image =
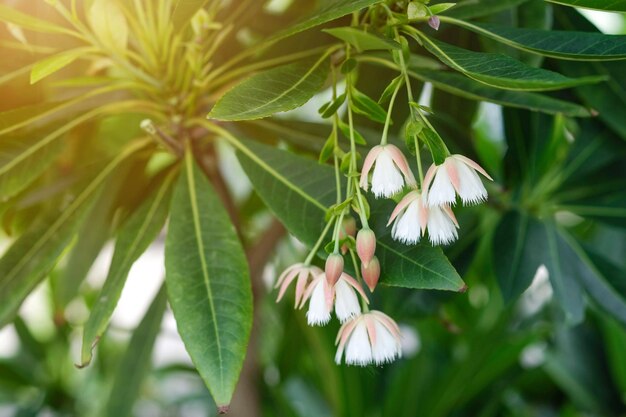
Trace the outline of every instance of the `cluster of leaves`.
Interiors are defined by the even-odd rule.
[[[222,138],[231,144],[258,197],[297,239],[312,246],[323,229],[327,212],[334,202],[335,176],[332,168],[299,153],[321,152],[325,160],[328,125],[274,116],[305,104],[326,85],[330,65],[358,75],[358,137],[364,146],[377,143],[381,107],[369,98],[380,94],[382,103],[397,86],[398,54],[409,64],[409,77],[435,87],[428,112],[448,147],[483,163],[496,177],[488,208],[462,211],[461,223],[472,226],[447,253],[426,244],[409,247],[391,241],[386,224],[391,202],[371,201],[370,225],[377,235],[382,285],[412,289],[461,290],[476,271],[495,278],[505,301],[513,301],[530,285],[538,267],[545,264],[559,309],[553,320],[575,326],[583,321],[587,301],[626,325],[626,298],[623,257],[599,250],[626,226],[624,164],[626,132],[620,116],[624,104],[626,43],[623,36],[602,35],[569,5],[621,11],[619,1],[612,7],[595,0],[559,1],[565,7],[534,0],[464,1],[453,7],[418,4],[440,18],[439,32],[427,28],[428,15],[406,15],[409,1],[336,0],[306,15],[304,2],[295,2],[284,13],[261,20],[249,17],[265,13],[257,2],[138,0],[132,2],[93,0],[50,3],[51,17],[43,19],[0,5],[0,20],[7,22],[15,40],[3,43],[27,63],[0,75],[11,107],[0,114],[0,184],[2,224],[13,241],[0,260],[0,326],[13,321],[22,302],[39,283],[50,276],[57,321],[62,325],[64,312],[105,243],[115,238],[115,250],[105,285],[90,304],[91,314],[84,326],[80,365],[90,363],[93,346],[104,334],[132,264],[156,238],[169,218],[165,253],[167,289],[160,292],[132,340],[122,365],[141,359],[128,394],[137,393],[167,301],[171,307],[186,348],[219,408],[229,404],[243,363],[253,316],[251,287],[245,248],[251,246],[216,165],[215,138]],[[535,328],[522,326],[513,343],[506,339],[501,368],[484,366],[484,377],[476,369],[498,351],[498,341],[511,333],[507,316],[493,323],[498,313],[489,310],[490,323],[452,342],[437,328],[424,333],[447,344],[448,361],[439,361],[434,348],[389,377],[394,386],[410,386],[411,370],[447,376],[420,397],[430,415],[446,415],[452,405],[468,404],[481,389],[513,367],[520,350],[544,335]],[[584,407],[601,413],[619,410],[613,397],[606,403],[579,385],[568,361],[579,361],[576,351],[571,358],[551,361],[547,371],[569,395],[585,392]],[[502,105],[507,151],[485,137],[469,135],[481,101]],[[327,374],[335,379],[327,394],[338,413],[354,415],[360,406],[354,399],[342,403],[333,388],[352,386],[359,378],[351,372],[341,384],[336,369],[317,376],[323,385]],[[456,373],[453,347],[470,345],[464,376],[476,378],[472,393],[460,394],[467,381]],[[455,306],[453,319],[470,329],[482,316],[462,312],[470,306]],[[410,42],[397,42],[388,37],[395,24],[404,28]],[[343,104],[341,97],[321,108],[322,117],[336,112]],[[559,327],[558,347],[567,350],[570,329]],[[340,55],[344,42],[361,52],[343,62]],[[611,325],[606,338],[619,346],[622,329]],[[437,162],[437,141],[421,135]],[[391,25],[381,24],[388,8],[399,19]],[[396,390],[390,390],[385,409],[394,410]],[[307,375],[330,367],[305,364]],[[16,91],[30,91],[22,101],[13,100]],[[440,294],[424,295],[437,306]],[[274,401],[290,401],[287,394],[279,394]],[[247,30],[262,40],[244,39]],[[278,142],[288,143],[289,151],[276,148]],[[400,108],[393,119],[407,119]]]

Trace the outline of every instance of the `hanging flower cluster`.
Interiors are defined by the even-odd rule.
[[[292,282],[296,281],[295,308],[303,308],[308,302],[307,321],[310,326],[324,325],[330,322],[333,312],[342,325],[336,340],[337,347],[336,362],[363,366],[371,364],[381,365],[401,357],[401,334],[395,321],[382,312],[369,309],[369,300],[365,287],[374,292],[381,274],[381,266],[376,254],[376,236],[368,223],[368,205],[365,193],[371,191],[375,198],[394,198],[405,192],[392,212],[387,223],[393,239],[408,245],[416,244],[427,236],[432,245],[445,245],[457,240],[459,225],[452,210],[458,198],[466,205],[479,203],[487,200],[487,192],[479,176],[492,179],[477,163],[462,155],[452,155],[425,115],[430,111],[414,102],[406,63],[402,53],[394,53],[394,60],[401,73],[382,95],[390,101],[387,111],[355,88],[354,68],[349,67],[351,47],[347,43],[341,72],[345,74],[346,92],[338,96],[336,67],[331,67],[334,81],[333,100],[319,109],[323,117],[333,117],[333,131],[324,148],[332,151],[323,150],[319,160],[326,160],[333,156],[337,182],[337,203],[329,209],[326,227],[305,261],[291,266],[281,274],[276,284],[279,291],[277,302],[281,299]],[[415,150],[418,175],[417,181],[406,157],[396,145],[388,143],[388,133],[395,99],[402,86],[406,86],[410,113],[405,134],[409,148]],[[353,112],[385,124],[380,143],[369,151],[359,172],[356,143],[365,143],[354,127]],[[332,240],[325,246],[329,253],[323,270],[310,264],[333,226]],[[423,176],[420,148],[428,147],[435,162]],[[350,148],[346,153],[339,144],[339,130],[349,140]],[[347,100],[347,123],[341,121],[337,111]],[[340,177],[343,172],[346,178],[345,199],[342,194]],[[351,262],[354,276],[346,272],[344,260]],[[400,44],[407,43],[395,28],[396,41]],[[352,213],[358,214],[361,226],[359,231]]]

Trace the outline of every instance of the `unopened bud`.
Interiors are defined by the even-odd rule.
[[[440,20],[438,16],[432,16],[428,19],[428,23],[430,27],[436,30],[438,30],[440,25]]]
[[[343,256],[338,253],[333,253],[327,258],[325,266],[325,274],[327,282],[329,286],[333,287],[343,272],[344,264]]]
[[[378,282],[380,275],[380,264],[377,257],[375,255],[366,266],[363,262],[361,265],[361,271],[363,278],[369,289],[373,292]]]
[[[356,233],[357,227],[356,220],[352,217],[347,217],[343,220],[339,235],[339,239],[342,240],[349,236],[354,237]],[[344,243],[341,247],[341,252],[344,256],[347,253],[349,248],[347,244]]]
[[[364,228],[359,231],[357,235],[356,242],[356,247],[357,253],[361,261],[364,265],[368,265],[372,259],[375,253],[376,247],[376,238],[375,234],[372,230],[368,228]]]

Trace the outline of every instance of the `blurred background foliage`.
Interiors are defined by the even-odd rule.
[[[575,119],[501,107],[460,97],[429,85],[422,97],[435,111],[434,121],[451,148],[482,162],[497,180],[487,207],[460,209],[461,239],[446,252],[470,289],[464,295],[393,288],[376,293],[375,303],[401,324],[404,332],[404,358],[390,365],[361,369],[335,365],[333,344],[338,324],[321,329],[308,327],[303,314],[294,313],[290,301],[275,305],[271,284],[277,272],[301,257],[305,250],[294,239],[284,238],[264,270],[255,272],[255,320],[252,343],[231,411],[236,416],[547,416],[626,416],[626,317],[622,306],[626,297],[626,136],[625,132],[626,68],[624,61],[596,63],[544,60],[443,24],[441,37],[457,45],[501,50],[531,64],[556,69],[567,75],[614,74],[610,83],[560,91],[554,96],[598,109],[600,117]],[[101,340],[95,361],[86,369],[77,370],[82,326],[106,276],[106,262],[95,258],[109,257],[112,232],[155,185],[143,175],[145,166],[164,162],[141,158],[121,167],[123,174],[107,184],[73,248],[22,307],[16,320],[0,332],[0,416],[212,416],[216,407],[178,340],[171,313],[165,309],[161,286],[163,271],[149,265],[162,262],[162,236],[133,270],[109,332]],[[32,223],[45,206],[60,206],[64,188],[79,187],[83,178],[101,169],[131,139],[140,135],[139,116],[125,112],[71,130],[53,176],[43,175],[13,204],[2,204],[3,244]],[[617,13],[581,13],[539,0],[528,0],[479,18],[488,21],[526,27],[595,30],[588,17],[603,30],[626,34],[625,18]],[[320,151],[328,130],[315,116],[320,99],[283,119],[243,124],[237,128],[299,152]],[[253,246],[273,219],[238,169],[231,148],[219,146],[222,169],[238,205],[246,246]],[[50,53],[75,47],[68,38],[29,31],[26,46],[6,26],[0,27],[0,78]],[[295,0],[291,2],[252,2],[238,21],[241,38],[265,38],[313,9],[313,1]],[[0,85],[0,111],[44,102],[47,97],[64,98],[63,80],[97,70],[73,66],[39,84],[29,85],[28,72]],[[376,98],[386,85],[367,81],[390,77],[387,70],[372,66],[360,73],[361,89]],[[52,22],[59,18],[51,9],[34,1],[3,0],[4,4]],[[101,98],[83,100],[53,120],[60,126],[74,120],[78,113],[103,105]],[[307,33],[282,43],[278,55],[317,43],[320,33]],[[112,91],[106,99],[114,103],[117,92]],[[556,223],[568,230],[566,236],[556,229]]]

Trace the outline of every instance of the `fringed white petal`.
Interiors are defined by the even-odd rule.
[[[314,326],[327,324],[331,318],[331,312],[326,301],[324,287],[326,284],[324,279],[320,279],[310,285],[315,285],[309,300],[309,308],[307,312],[307,320],[309,325]]]
[[[439,207],[432,207],[429,211],[427,226],[430,242],[435,245],[447,244],[452,242],[458,238],[457,228],[452,219]]]
[[[395,164],[390,153],[383,149],[378,156],[375,163],[372,176],[372,191],[376,197],[390,197],[402,190],[404,186],[404,181],[402,173]]]
[[[378,365],[391,362],[400,356],[401,349],[400,340],[395,337],[382,323],[377,320],[374,320],[374,325],[376,333],[376,340],[372,347],[373,358],[375,363]]]
[[[360,320],[355,327],[347,342],[345,350],[345,361],[347,364],[364,366],[369,364],[373,361],[372,349],[366,327],[364,321]]]
[[[476,204],[485,201],[487,198],[487,192],[480,178],[474,169],[459,160],[453,160],[459,174],[460,187],[459,194],[464,204]]]
[[[450,205],[455,203],[456,199],[456,192],[451,181],[445,165],[441,165],[437,167],[435,176],[427,195],[427,202],[429,207],[440,206],[446,204]]]
[[[344,323],[349,319],[361,313],[361,309],[356,291],[343,279],[339,279],[335,285],[335,312],[340,322]]]
[[[411,201],[404,212],[400,213],[396,218],[392,230],[392,236],[394,239],[406,244],[414,244],[420,241],[421,231],[419,219],[420,203],[420,198]]]

